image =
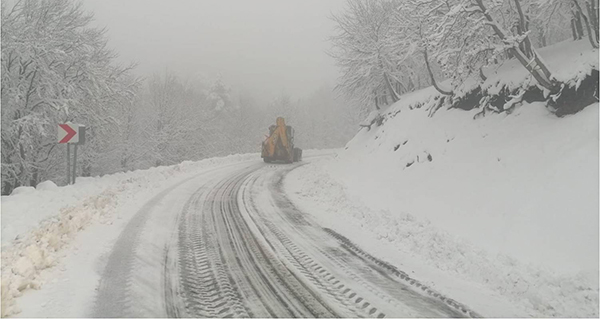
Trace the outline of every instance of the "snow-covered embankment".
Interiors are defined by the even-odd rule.
[[[441,109],[432,117],[428,116],[427,99],[437,94],[433,87],[408,94],[384,112],[384,125],[361,130],[335,158],[321,160],[294,170],[286,180],[286,188],[294,201],[324,224],[407,271],[414,271],[416,278],[431,284],[440,291],[466,304],[485,316],[598,316],[598,103],[591,105],[576,114],[559,118],[549,112],[541,102],[527,103],[516,107],[512,113],[490,114],[473,121],[473,117],[479,110],[466,111]],[[546,51],[546,58],[562,78],[580,78],[599,65],[589,52],[577,53],[572,66],[564,62],[566,44],[560,44],[556,52]],[[495,85],[519,85],[530,80],[509,62],[489,81]],[[418,101],[424,101],[422,108],[411,108]]]
[[[197,162],[185,162],[175,165],[115,174],[100,177],[78,178],[75,185],[59,187],[48,181],[39,184],[37,188],[19,188],[11,196],[2,196],[2,317],[15,314],[20,311],[15,302],[24,291],[31,288],[39,289],[44,281],[43,271],[59,264],[69,248],[89,250],[85,247],[76,247],[78,234],[87,227],[93,224],[108,224],[113,225],[103,233],[110,232],[110,237],[116,237],[137,208],[162,190],[209,169],[240,162],[259,159],[259,154],[245,154],[204,160]],[[94,244],[102,248],[106,243],[97,241],[104,238],[98,238]]]

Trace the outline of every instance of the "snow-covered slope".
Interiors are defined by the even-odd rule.
[[[590,74],[592,69],[598,70],[599,66],[598,50],[593,50],[590,44],[586,39],[576,41],[568,40],[546,47],[539,49],[539,53],[543,59],[549,66],[550,70],[556,79],[565,83],[570,86],[578,86],[585,77]],[[486,67],[484,72],[487,78],[481,86],[483,90],[495,93],[504,85],[511,90],[521,87],[527,87],[536,85],[536,81],[520,63],[515,59],[506,61],[498,67]],[[463,89],[471,88],[473,84],[469,85],[465,85]]]
[[[598,135],[598,103],[591,105],[576,114],[560,118],[552,114],[539,102],[517,106],[512,114],[489,114],[477,120],[472,119],[479,110],[466,111],[441,109],[431,118],[426,102],[437,94],[432,87],[404,96],[386,111],[383,125],[363,128],[336,158],[301,167],[288,175],[286,187],[298,205],[311,212],[326,225],[365,246],[417,273],[417,278],[436,284],[440,289],[486,316],[598,316]],[[589,57],[598,54],[579,42],[569,49],[564,42],[546,53],[547,60],[563,80],[571,78],[577,81],[599,63]],[[528,78],[510,64],[490,82],[520,86]],[[571,59],[564,50],[582,51]],[[410,108],[420,102],[423,108]]]
[[[551,265],[559,270],[570,271],[597,269],[598,251],[598,105],[589,107],[576,116],[560,119],[548,113],[541,104],[531,104],[522,107],[511,115],[492,116],[475,121],[457,111],[442,111],[433,118],[428,118],[425,113],[417,111],[405,115],[377,130],[362,132],[348,146],[348,150],[342,156],[345,166],[356,168],[353,174],[346,174],[346,170],[331,168],[352,185],[378,209],[397,207],[435,221],[442,228],[469,238],[493,252],[506,251],[523,260]]]

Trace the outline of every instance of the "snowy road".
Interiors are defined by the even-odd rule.
[[[284,165],[245,162],[215,169],[192,177],[160,193],[135,214],[117,241],[107,260],[98,291],[95,306],[90,316],[111,317],[134,317],[138,316],[169,317],[454,317],[477,315],[456,302],[440,295],[410,278],[404,273],[361,250],[345,238],[329,229],[322,228],[289,201],[282,189],[282,181],[287,173],[302,164]]]

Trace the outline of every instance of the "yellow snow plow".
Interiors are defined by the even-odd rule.
[[[262,149],[261,156],[265,162],[282,161],[289,163],[301,161],[302,155],[302,149],[294,147],[294,129],[290,126],[285,125],[285,119],[279,116],[276,120],[276,125],[271,125],[269,128],[269,135],[266,140],[262,144]]]

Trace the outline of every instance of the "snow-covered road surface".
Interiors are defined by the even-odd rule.
[[[88,315],[106,317],[166,317],[443,317],[478,316],[466,307],[426,287],[396,268],[371,256],[334,231],[321,227],[307,214],[297,209],[288,199],[282,189],[282,180],[289,171],[303,164],[283,165],[245,162],[224,168],[219,168],[191,177],[159,194],[145,204],[128,223],[109,255],[100,282],[94,306]]]

